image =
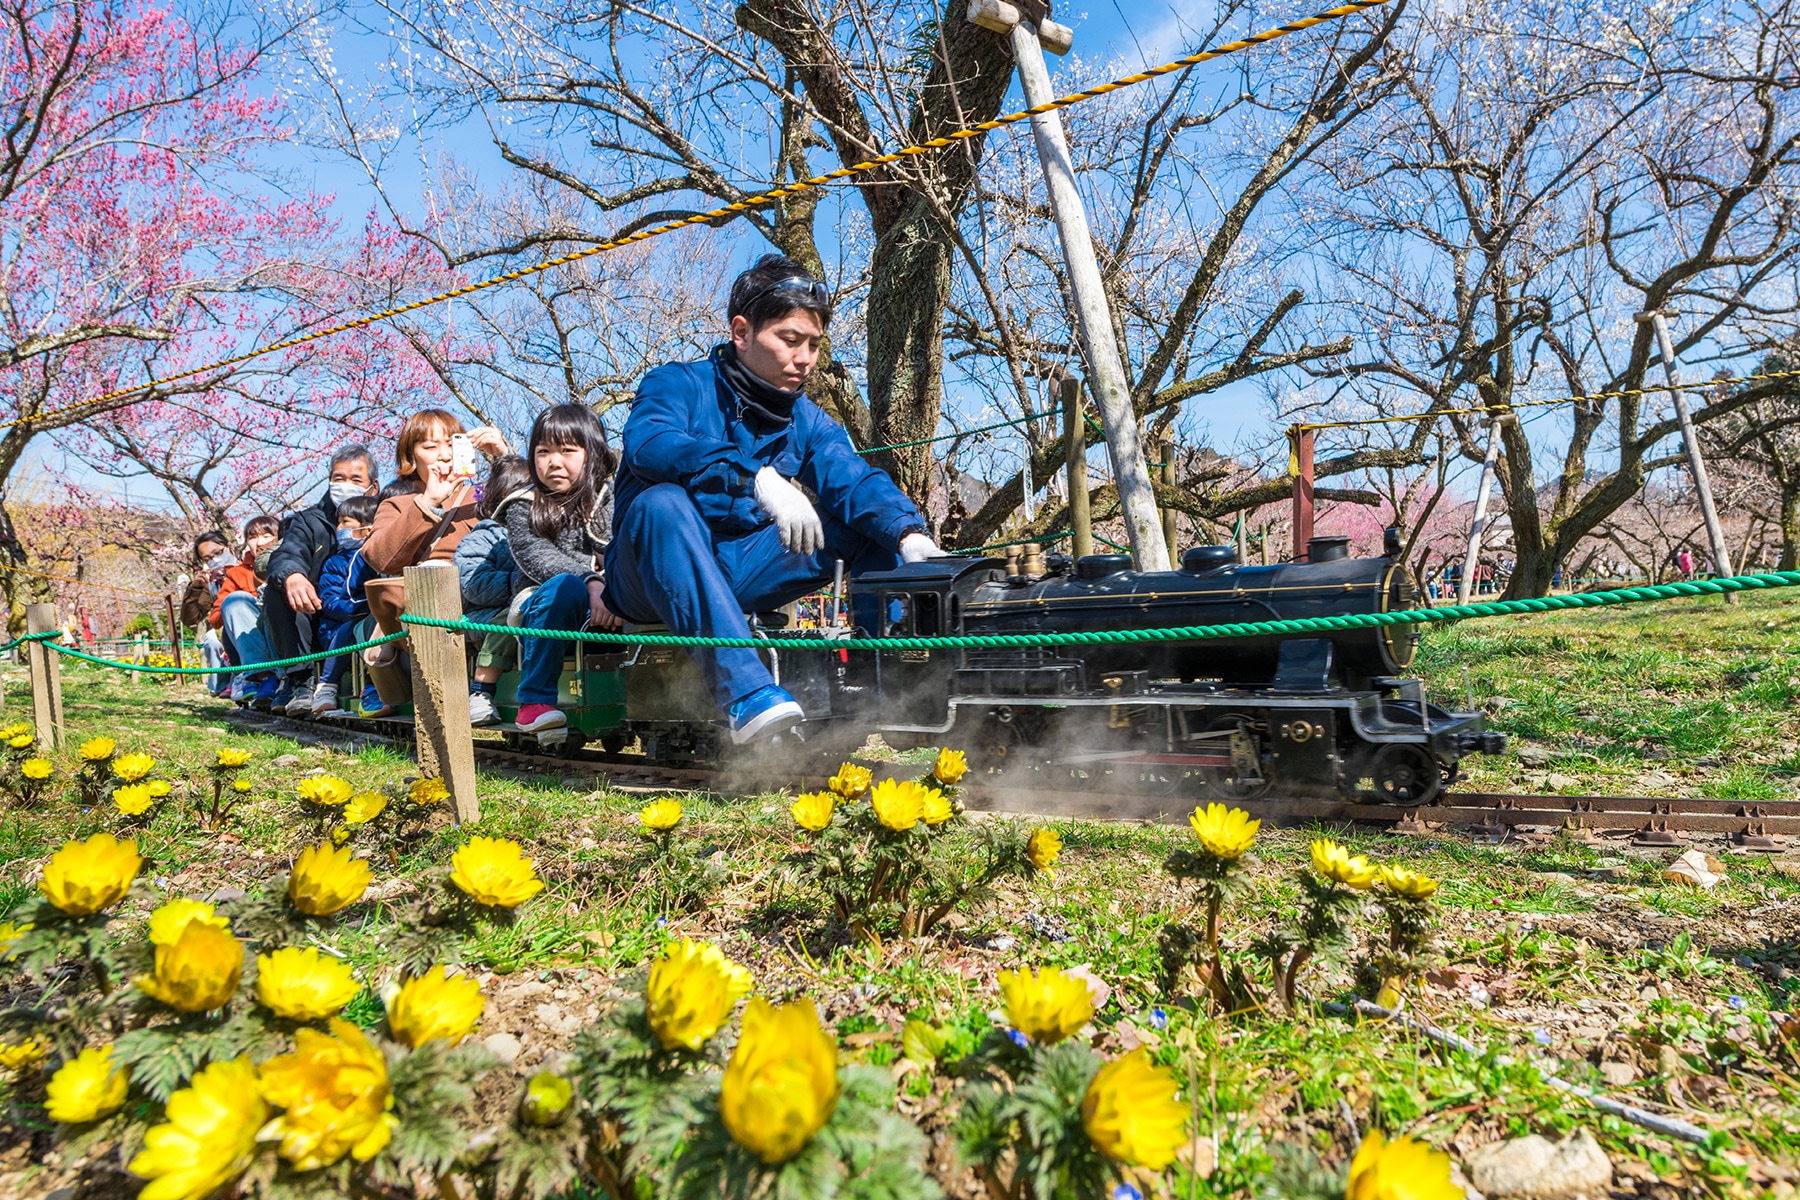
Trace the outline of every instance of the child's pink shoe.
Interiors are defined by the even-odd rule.
[[[565,727],[567,723],[566,715],[552,705],[532,704],[519,707],[515,727],[522,732],[537,732],[550,729]]]

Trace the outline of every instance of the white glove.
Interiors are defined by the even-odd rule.
[[[909,564],[940,557],[945,557],[946,553],[927,534],[915,532],[907,535],[900,542],[898,550],[904,563]]]
[[[822,523],[813,505],[799,488],[770,467],[762,467],[755,477],[755,497],[762,508],[777,524],[782,545],[790,551],[811,555],[824,547]]]

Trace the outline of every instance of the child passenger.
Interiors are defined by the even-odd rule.
[[[369,533],[379,503],[375,497],[357,496],[340,503],[337,510],[338,547],[322,566],[317,588],[322,607],[316,619],[320,644],[326,649],[338,649],[358,641],[358,625],[370,612],[356,575],[356,557]],[[350,716],[339,703],[340,683],[350,664],[347,656],[325,660],[312,708],[313,716]],[[380,702],[371,689],[365,691],[364,708],[377,708]]]
[[[514,559],[527,581],[538,586],[521,608],[516,624],[526,628],[575,631],[595,626],[612,630],[622,623],[603,603],[604,581],[599,568],[611,536],[612,478],[618,463],[599,418],[585,405],[565,404],[550,407],[538,417],[531,431],[528,454],[535,488],[529,500],[505,504],[502,515]],[[567,716],[557,708],[558,685],[568,643],[547,638],[529,637],[522,639],[517,725],[521,731],[536,732],[565,727]]]
[[[512,556],[506,529],[500,519],[503,509],[514,502],[529,506],[533,492],[531,465],[518,455],[504,455],[493,462],[477,506],[478,522],[459,543],[454,554],[466,621],[505,624],[516,597],[529,586]],[[470,692],[471,724],[481,727],[498,719],[494,703],[497,684],[502,674],[516,664],[516,639],[506,634],[485,634],[476,661]]]

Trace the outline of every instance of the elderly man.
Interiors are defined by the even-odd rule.
[[[360,443],[339,447],[330,460],[327,490],[314,505],[283,518],[279,542],[270,557],[263,601],[263,623],[272,656],[277,661],[320,651],[313,618],[323,607],[316,586],[324,563],[337,548],[337,505],[355,496],[373,496],[377,489],[375,461],[369,449]],[[285,677],[272,706],[297,716],[312,714],[317,663],[282,668]]]
[[[730,338],[702,361],[660,365],[642,380],[625,428],[612,540],[606,557],[604,605],[612,614],[641,623],[659,621],[679,634],[739,638],[751,635],[744,613],[774,609],[829,581],[840,558],[854,575],[940,555],[918,510],[887,475],[858,457],[844,429],[802,393],[832,314],[830,292],[789,258],[768,254],[734,282],[728,304]],[[692,653],[738,744],[796,726],[805,713],[750,649],[697,649]]]

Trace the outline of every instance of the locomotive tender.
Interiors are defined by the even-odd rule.
[[[861,576],[851,583],[851,628],[788,631],[779,614],[761,614],[753,623],[778,681],[801,702],[809,719],[775,749],[797,768],[832,764],[875,731],[896,747],[943,744],[965,748],[986,783],[1009,787],[1129,790],[1201,800],[1244,801],[1266,796],[1354,798],[1409,806],[1431,802],[1470,753],[1502,753],[1505,735],[1486,730],[1483,713],[1449,711],[1428,702],[1421,681],[1401,677],[1418,643],[1417,626],[1359,628],[1312,635],[1016,648],[854,651],[784,648],[794,638],[919,637],[1168,628],[1385,611],[1413,607],[1419,595],[1391,530],[1382,557],[1353,560],[1344,538],[1314,538],[1306,561],[1267,565],[1240,564],[1231,546],[1195,546],[1177,570],[1137,572],[1126,555],[1045,556],[1034,546],[1004,559],[943,558]],[[586,647],[563,678],[573,744],[595,739],[615,752],[636,739],[647,758],[666,765],[723,764],[734,752],[687,652],[669,646]],[[510,677],[502,683],[501,712],[509,714]]]

